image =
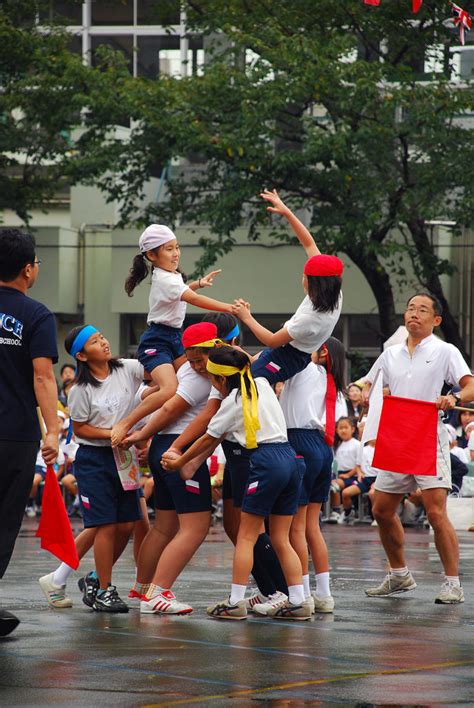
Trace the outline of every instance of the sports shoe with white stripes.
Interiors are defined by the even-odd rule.
[[[261,604],[267,602],[268,598],[262,594],[257,590],[247,598],[245,598],[245,603],[247,611],[254,612],[254,605]]]
[[[145,614],[170,614],[181,615],[190,614],[193,610],[192,606],[179,602],[171,590],[163,590],[162,592],[149,599],[142,599],[140,605],[140,613]]]
[[[252,610],[255,614],[262,615],[267,615],[268,611],[283,606],[288,599],[287,595],[282,592],[278,591],[269,596],[264,602],[258,604],[254,604]]]

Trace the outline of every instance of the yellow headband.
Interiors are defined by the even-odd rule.
[[[216,338],[218,339],[213,339],[191,345],[190,344],[188,348],[200,347],[205,348],[212,348],[216,346],[220,346],[224,344],[223,340]]]
[[[257,447],[257,443],[256,434],[260,427],[258,416],[258,395],[254,380],[250,371],[250,366],[246,365],[242,370],[237,367],[225,365],[219,365],[209,360],[205,366],[209,372],[215,375],[220,375],[226,377],[236,374],[240,374],[242,406],[247,449],[253,449]],[[247,392],[247,388],[245,382],[246,375],[250,384],[250,402]]]

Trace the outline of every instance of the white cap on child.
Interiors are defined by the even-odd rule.
[[[142,254],[154,249],[176,238],[175,234],[166,225],[152,224],[146,228],[139,238],[139,247]]]

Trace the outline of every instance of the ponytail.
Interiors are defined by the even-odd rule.
[[[143,254],[139,254],[134,257],[133,262],[124,286],[126,292],[129,297],[133,296],[133,292],[137,285],[145,279],[149,273],[150,269]]]

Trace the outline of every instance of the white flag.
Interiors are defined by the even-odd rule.
[[[370,390],[369,397],[369,407],[366,421],[361,440],[361,446],[363,447],[365,443],[371,440],[375,440],[377,436],[383,403],[383,376],[382,371],[380,368],[376,374],[375,378]]]

